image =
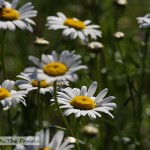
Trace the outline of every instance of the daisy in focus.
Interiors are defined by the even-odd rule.
[[[36,72],[38,80],[45,80],[48,82],[53,82],[56,80],[66,80],[73,81],[77,80],[78,77],[76,73],[75,72],[81,69],[85,69],[88,68],[84,65],[80,65],[81,63],[81,56],[75,54],[75,51],[70,52],[66,50],[59,55],[54,51],[50,54],[52,55],[47,55],[43,54],[40,62],[39,59],[33,56],[29,56],[29,60],[34,63],[37,67],[29,67],[24,70],[25,73],[32,73]]]
[[[24,104],[26,106],[25,100],[24,98],[26,95],[26,91],[20,91],[12,90],[12,87],[13,89],[15,83],[14,81],[6,80],[1,84],[3,85],[0,85],[0,103],[2,104],[3,108],[3,110],[6,110],[10,108],[11,106],[16,107],[16,105],[20,102]]]
[[[53,136],[51,140],[50,141],[50,136],[49,131],[50,130],[46,129],[45,133],[44,130],[42,130],[36,133],[36,136],[39,136],[40,140],[40,144],[38,146],[36,145],[28,145],[24,146],[19,144],[17,145],[16,146],[15,150],[70,150],[75,146],[72,144],[70,144],[68,140],[64,140],[64,132],[60,130],[56,132],[54,136]]]
[[[36,73],[32,73],[24,74],[26,73],[21,73],[21,74],[17,76],[18,78],[19,76],[20,80],[17,80],[16,83],[20,89],[25,90],[28,92],[32,91],[33,90],[37,90],[39,85],[40,87],[40,92],[41,94],[45,94],[47,92],[52,92],[53,90],[53,82],[50,83],[45,80],[40,80],[40,82],[37,78],[37,74]],[[68,82],[66,81],[58,81],[57,86],[60,91],[62,87],[64,87],[68,86]]]
[[[150,14],[147,14],[143,17],[138,17],[136,18],[139,24],[139,27],[142,28],[146,28],[150,27]]]
[[[87,41],[89,36],[96,41],[97,37],[101,37],[102,35],[101,31],[99,29],[98,31],[99,27],[98,25],[90,25],[91,21],[90,20],[82,21],[78,20],[80,19],[74,18],[67,18],[62,12],[58,12],[57,15],[57,17],[53,16],[51,16],[47,17],[47,25],[49,30],[56,30],[61,29],[63,30],[62,33],[63,36],[68,37],[72,40],[77,38],[78,36],[81,40],[86,41]]]
[[[8,1],[0,0],[0,29],[8,29],[12,31],[13,31],[18,27],[23,30],[28,29],[31,33],[33,30],[30,24],[35,25],[35,22],[29,18],[35,17],[37,15],[37,11],[33,10],[34,7],[33,7],[31,2],[29,2],[23,5],[20,9],[16,9],[18,2],[18,0],[13,0],[12,3],[6,2]]]
[[[114,110],[112,109],[116,108],[116,104],[113,102],[109,102],[116,98],[114,96],[110,96],[106,98],[104,98],[108,91],[108,89],[106,88],[99,93],[96,97],[93,96],[97,88],[97,82],[93,82],[87,90],[87,88],[86,86],[82,86],[81,89],[75,88],[73,88],[73,89],[69,87],[64,89],[63,92],[58,92],[58,97],[57,95],[58,100],[59,104],[60,102],[61,108],[65,108],[64,115],[67,116],[71,114],[75,114],[75,117],[78,117],[88,115],[91,119],[95,119],[97,117],[95,116],[101,117],[101,112],[110,115],[113,119],[114,117],[109,111]],[[51,100],[54,101],[54,99]]]

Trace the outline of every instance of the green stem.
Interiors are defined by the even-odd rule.
[[[5,43],[6,35],[7,31],[4,31],[4,33],[2,37],[1,46],[1,58],[2,64],[3,76],[4,80],[7,79],[6,65],[5,60]]]
[[[133,96],[132,84],[130,80],[130,77],[129,77],[126,65],[126,61],[122,50],[120,42],[119,41],[118,45],[122,59],[123,62],[123,66],[126,77],[127,82],[129,90],[130,97],[132,101],[133,113],[134,124],[136,127],[136,122],[137,124],[136,119],[136,113],[135,102]]]
[[[2,130],[3,132],[2,127],[2,114],[1,113],[2,113],[0,109],[0,137],[1,136],[3,136]],[[4,146],[2,146],[4,145],[0,146],[0,149],[3,150],[4,150]]]
[[[43,127],[43,100],[41,99],[40,88],[40,81],[38,81],[38,112],[39,122],[39,126],[41,130]],[[42,49],[40,48],[38,49],[39,53],[39,61],[41,61],[42,57],[41,59],[42,53]]]
[[[56,128],[57,129],[66,131],[66,128],[60,127],[62,126],[53,125],[49,125],[49,128]]]
[[[12,137],[13,134],[12,124],[11,117],[11,110],[9,108],[7,111],[8,118],[9,128],[9,132]]]
[[[141,126],[143,119],[143,105],[142,98],[143,90],[145,85],[145,81],[144,81],[146,73],[146,61],[148,50],[148,43],[149,35],[150,31],[148,30],[145,31],[145,34],[144,45],[145,43],[144,48],[142,51],[142,55],[143,53],[142,57],[142,61],[141,63],[142,67],[141,76],[141,80],[140,80],[141,82],[139,90],[137,94],[139,100],[137,104],[138,104],[138,111],[137,109],[138,113],[138,124],[137,129],[139,134],[138,138],[140,142],[141,142],[141,133],[140,135]],[[143,148],[142,142],[141,145],[140,149],[144,149]]]
[[[3,32],[3,34],[1,44],[1,59],[2,65],[3,77],[5,81],[7,78],[7,72],[5,58],[5,42],[6,38],[7,30]],[[7,112],[8,116],[8,120],[9,128],[10,135],[14,134],[13,133],[12,126],[11,118],[11,115],[10,108]]]
[[[144,48],[142,52],[143,56],[142,57],[142,68],[141,77],[141,81],[140,92],[143,91],[144,85],[145,72],[146,68],[146,62],[145,62],[147,57],[148,47],[149,31],[150,32],[149,30],[146,30],[145,32],[145,36],[144,43],[144,45],[145,43]]]
[[[104,150],[102,149],[104,149],[104,143],[105,139],[103,125],[102,120],[100,118],[99,125],[100,125],[99,128],[101,134],[100,139],[100,149]],[[109,133],[108,134],[109,136]]]
[[[141,137],[139,120],[140,116],[138,111],[136,107],[136,104],[134,98],[134,93],[133,84],[130,79],[130,75],[129,77],[126,64],[126,62],[121,46],[119,41],[119,48],[121,55],[123,63],[123,65],[125,73],[128,86],[129,90],[129,92],[132,104],[133,110],[133,120],[134,126],[135,132],[134,130],[136,139],[137,140],[139,141],[141,145],[140,147],[142,148]],[[142,105],[141,103],[140,110],[142,106]],[[136,147],[139,148],[139,147],[140,146]]]
[[[42,126],[41,126],[43,129],[43,101],[40,97],[40,102],[41,110],[40,108],[41,112],[41,118]]]
[[[133,111],[134,115],[136,114],[135,103],[133,96],[133,91],[132,87],[133,87],[132,83],[130,79],[130,75],[129,77],[126,65],[126,61],[122,50],[120,42],[119,41],[118,45],[120,52],[122,58],[124,71],[125,73],[128,86],[129,90],[129,93],[132,100],[133,109],[134,113]],[[136,118],[135,115],[134,117]]]
[[[57,81],[55,81],[54,84],[54,95],[55,105],[59,115],[61,118],[64,124],[65,125],[68,132],[70,136],[75,137],[69,125],[62,112],[59,105],[57,98]],[[78,139],[76,139],[76,145],[75,145],[77,150],[80,150],[79,143],[78,144]]]
[[[58,112],[63,122],[66,127],[69,134],[74,137],[74,135],[67,121],[62,113],[62,112],[59,106],[57,98],[57,81],[55,81],[54,84],[54,95],[55,105]]]
[[[99,63],[100,65],[99,56],[100,56],[99,53],[96,53],[95,60],[95,71],[96,69],[95,74],[95,79],[98,83],[99,81],[99,74],[100,76],[99,71],[100,73],[99,67],[100,69]]]
[[[41,61],[42,51],[42,49],[40,47],[38,51],[39,51],[39,61]]]
[[[89,143],[88,138],[87,140],[84,133],[83,135],[85,147],[85,150],[88,150],[89,148]],[[83,128],[83,126],[81,122],[80,123],[81,128]]]
[[[76,138],[77,137],[79,126],[81,119],[81,117],[80,117],[78,118],[77,118],[74,130],[74,134]]]
[[[144,45],[145,43],[144,48],[142,51],[143,56],[142,57],[142,61],[141,63],[142,67],[141,76],[141,80],[140,80],[141,82],[140,87],[138,93],[139,93],[138,98],[139,96],[138,109],[139,115],[139,119],[138,124],[139,122],[139,126],[140,128],[143,119],[142,115],[143,117],[143,112],[142,97],[144,87],[145,81],[144,82],[146,71],[146,62],[145,62],[147,57],[148,49],[148,44],[149,34],[149,30],[146,30],[145,33]]]
[[[39,124],[39,128],[42,129],[43,127],[43,123],[42,116],[43,116],[42,113],[41,109],[42,111],[42,106],[40,105],[42,105],[41,101],[40,88],[40,81],[38,81],[38,87],[37,94],[38,108],[38,116]]]

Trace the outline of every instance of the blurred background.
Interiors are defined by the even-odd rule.
[[[62,12],[69,17],[75,17],[81,20],[91,20],[93,24],[98,24],[102,33],[102,37],[97,40],[103,44],[103,47],[97,51],[91,50],[84,45],[78,40],[71,41],[71,47],[82,55],[83,64],[88,65],[88,70],[84,71],[79,71],[79,80],[75,83],[70,83],[72,87],[80,87],[83,85],[89,86],[94,81],[98,81],[99,85],[97,92],[107,87],[109,89],[108,96],[112,95],[116,97],[117,108],[112,112],[116,118],[113,119],[104,115],[102,117],[95,120],[90,120],[85,117],[82,121],[83,126],[92,123],[99,129],[99,134],[95,137],[91,139],[88,139],[92,150],[135,150],[150,149],[150,93],[150,77],[150,56],[149,39],[145,40],[145,36],[148,31],[139,28],[136,18],[142,16],[150,12],[150,0],[133,0],[123,1],[103,0],[46,0],[42,1],[32,0],[32,2],[38,12],[37,17],[33,19],[36,23],[33,34],[27,31],[23,31],[19,29],[14,32],[8,32],[6,42],[6,53],[8,76],[10,80],[17,80],[16,76],[25,69],[23,68],[34,65],[28,61],[28,56],[31,55],[38,57],[38,49],[33,45],[37,37],[42,37],[50,42],[50,47],[42,52],[48,54],[53,50],[60,52],[68,48],[66,40],[61,37],[61,31],[51,31],[46,28],[46,18],[49,16],[56,16],[56,12]],[[37,129],[36,126],[36,103],[35,99],[36,92],[33,92],[27,96],[27,102],[28,108],[23,106],[11,110],[14,128],[14,132],[17,135],[25,135],[34,134]],[[55,110],[54,106],[50,106],[50,97],[48,94],[43,96],[45,106],[44,115],[45,125],[53,129],[53,125],[62,125],[62,123],[57,117],[57,111],[55,115],[53,112]],[[119,38],[114,35],[117,31],[124,33],[123,37]],[[5,119],[3,125],[7,134],[7,122]],[[18,8],[28,0],[24,0],[19,2]],[[0,72],[0,81],[3,82],[2,72]],[[126,66],[124,70],[124,62]]]

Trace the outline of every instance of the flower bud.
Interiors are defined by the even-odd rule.
[[[101,52],[101,51],[104,47],[102,43],[98,42],[92,42],[87,45],[89,51],[95,53]]]
[[[43,38],[36,37],[36,41],[35,39],[34,44],[36,47],[45,49],[49,47],[49,41],[48,41]]]
[[[115,32],[113,35],[115,39],[119,40],[123,39],[125,35],[124,34],[123,32]]]
[[[94,138],[98,135],[99,131],[97,127],[96,128],[93,124],[89,124],[85,126],[81,129],[81,132],[86,136],[84,137],[90,138],[88,139]]]

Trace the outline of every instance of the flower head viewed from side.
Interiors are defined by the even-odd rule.
[[[81,59],[80,61],[81,56],[80,55],[76,55],[74,51],[70,52],[66,50],[60,54],[60,56],[55,52],[57,51],[53,51],[51,55],[46,55],[44,54],[43,53],[41,61],[38,61],[40,60],[32,56],[29,56],[29,60],[33,62],[37,67],[29,67],[24,70],[25,73],[30,73],[37,72],[37,78],[40,80],[45,80],[49,82],[52,82],[56,80],[64,80],[75,81],[77,78],[77,74],[75,74],[75,72],[81,69],[86,69],[87,67],[83,65],[79,65],[81,64]]]
[[[49,41],[48,41],[43,38],[36,37],[36,40],[34,41],[34,45],[39,48],[44,48],[42,49],[48,48],[49,44],[50,44]]]
[[[24,91],[20,91],[12,90],[12,87],[13,89],[15,83],[14,81],[6,80],[5,80],[0,87],[0,103],[2,104],[3,108],[3,110],[6,110],[10,108],[11,106],[16,107],[17,103],[21,102],[26,106],[25,100],[26,99],[22,98],[26,96],[26,92]]]
[[[51,16],[47,17],[47,25],[49,30],[56,30],[61,29],[63,30],[62,35],[66,37],[69,37],[72,41],[72,39],[76,39],[78,36],[81,40],[86,41],[87,41],[89,36],[96,41],[97,37],[101,37],[102,35],[101,31],[99,29],[98,31],[99,27],[98,25],[90,25],[91,21],[90,20],[82,21],[78,20],[80,19],[74,18],[67,18],[62,12],[58,12],[57,15],[57,17],[53,16]]]
[[[106,98],[104,98],[108,91],[108,89],[106,88],[99,93],[96,97],[93,96],[97,88],[97,82],[93,82],[88,89],[88,91],[86,86],[82,86],[81,89],[75,88],[73,88],[73,89],[69,87],[63,90],[63,92],[58,92],[58,101],[60,104],[62,106],[60,107],[65,109],[64,114],[65,115],[67,116],[73,113],[77,117],[88,115],[91,119],[95,119],[97,117],[95,116],[101,117],[100,111],[101,112],[108,114],[113,118],[115,117],[108,111],[114,110],[112,109],[116,108],[116,104],[113,102],[109,102],[116,98],[114,96],[110,96]],[[54,99],[51,100],[54,101]]]
[[[14,31],[16,28],[16,26],[23,30],[28,29],[31,33],[33,30],[30,24],[35,25],[35,22],[29,18],[35,17],[37,15],[37,11],[33,10],[34,7],[33,7],[31,2],[29,2],[25,4],[19,9],[18,10],[16,9],[18,2],[18,0],[13,0],[12,3],[6,2],[8,1],[0,0],[0,29],[8,29],[12,31]]]
[[[18,78],[19,76],[20,80],[17,80],[16,83],[20,89],[25,90],[28,92],[32,91],[33,90],[37,90],[39,85],[40,87],[40,93],[45,94],[46,92],[50,92],[53,91],[53,82],[50,83],[45,80],[40,80],[42,81],[37,80],[36,76],[38,75],[36,73],[32,73],[24,74],[26,73],[21,73],[21,74],[17,76]],[[58,82],[57,86],[59,90],[64,86],[68,86],[68,82],[66,81],[58,81]]]
[[[55,133],[51,140],[50,141],[50,136],[49,131],[50,130],[46,129],[45,133],[44,130],[42,130],[36,133],[36,137],[37,135],[40,139],[40,142],[38,146],[34,145],[30,145],[24,146],[19,144],[17,145],[16,146],[15,150],[70,150],[75,146],[72,144],[70,144],[68,140],[64,140],[64,131],[62,131],[60,130]]]
[[[150,26],[150,14],[147,14],[143,17],[137,17],[137,20],[139,24],[140,29],[141,28],[149,28]]]

